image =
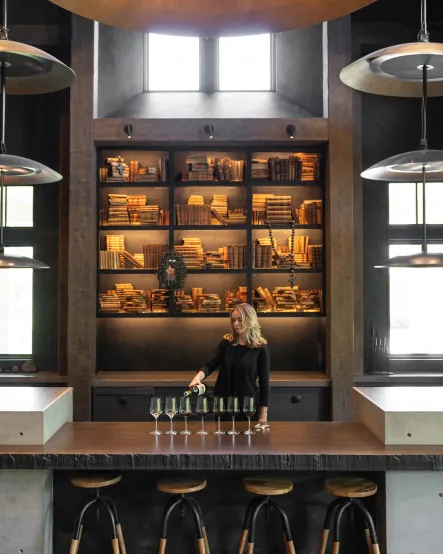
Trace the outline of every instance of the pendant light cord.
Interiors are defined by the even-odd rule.
[[[428,83],[427,74],[428,68],[425,63],[423,66],[423,79],[422,106],[421,115],[422,131],[420,143],[420,148],[424,150],[428,150],[427,131],[427,111],[428,89]]]
[[[423,219],[423,236],[422,249],[422,253],[427,254],[427,243],[426,220],[426,169],[424,164],[422,170],[422,199],[423,207],[422,205]]]
[[[427,0],[421,0],[421,26],[420,31],[418,37],[418,41],[421,42],[429,42],[429,35],[427,25]]]
[[[6,71],[5,64],[1,63],[1,107],[0,114],[1,120],[1,131],[0,154],[6,154],[5,131],[6,109]],[[5,196],[4,175],[4,171],[0,169],[0,254],[4,253],[4,226],[5,220],[4,200]],[[1,22],[0,29],[0,39],[8,40],[7,19],[7,0],[2,0]]]

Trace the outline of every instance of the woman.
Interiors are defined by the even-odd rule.
[[[259,409],[259,424],[266,424],[270,390],[270,359],[266,340],[262,337],[258,320],[255,310],[251,305],[244,303],[236,307],[231,314],[231,321],[232,333],[225,335],[219,345],[215,357],[201,368],[191,382],[190,386],[198,385],[215,370],[220,369],[215,386],[214,395],[223,397],[238,396],[242,407],[243,397],[252,396],[258,399]],[[257,380],[258,378],[259,393],[257,389]]]

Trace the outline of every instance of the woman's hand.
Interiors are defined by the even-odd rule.
[[[190,383],[188,387],[197,386],[195,385],[199,386],[203,383],[201,381],[203,380],[205,376],[204,372],[200,371],[199,371]]]
[[[262,426],[267,425],[267,418],[268,408],[264,406],[260,409],[259,421],[259,425]]]

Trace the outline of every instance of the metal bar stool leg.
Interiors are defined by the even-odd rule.
[[[108,513],[111,522],[112,532],[112,540],[111,538],[113,554],[120,554],[119,541],[116,526],[116,522],[113,511],[111,507],[108,502],[100,497],[97,501],[102,504],[105,509]]]
[[[199,504],[195,499],[191,497],[187,497],[188,502],[190,502],[194,505],[198,512],[202,525],[202,531],[205,544],[205,548],[206,554],[210,554],[210,549],[205,526],[202,514],[201,508]]]
[[[179,505],[183,502],[183,498],[179,495],[177,496],[173,496],[168,502],[166,506],[162,522],[161,538],[160,538],[158,554],[165,554],[167,542],[167,530],[168,522],[169,518],[175,507]]]
[[[329,504],[325,518],[322,534],[320,549],[319,554],[325,554],[327,546],[331,525],[336,509],[347,500],[342,498],[338,498]]]
[[[197,509],[195,505],[190,499],[185,497],[184,502],[189,507],[193,514],[195,519],[197,531],[198,554],[205,554],[206,550],[206,547],[203,534],[203,525],[201,517],[201,512]]]
[[[246,512],[244,520],[242,532],[239,543],[238,554],[243,554],[245,546],[249,531],[252,514],[253,510],[257,504],[261,502],[262,498],[259,496],[252,499],[249,503]]]
[[[70,554],[77,554],[80,544],[83,527],[83,519],[86,512],[89,508],[91,506],[97,502],[97,498],[93,498],[95,499],[89,501],[84,505],[76,522],[73,534],[71,541],[70,550]]]
[[[362,503],[357,500],[354,500],[353,503],[361,512],[364,518],[365,522],[365,531],[369,552],[371,554],[380,554],[378,540],[374,523],[372,517],[366,507]]]
[[[289,523],[286,512],[283,509],[277,502],[271,499],[268,504],[273,507],[280,515],[282,522],[285,540],[286,552],[288,554],[296,554],[292,536],[290,529]]]
[[[338,508],[335,518],[332,525],[333,533],[332,554],[339,554],[340,544],[340,530],[342,517],[344,513],[348,508],[352,506],[352,500],[344,499],[341,504]]]
[[[247,554],[253,554],[254,550],[255,540],[255,533],[256,523],[257,517],[262,507],[268,504],[269,500],[269,497],[261,497],[261,501],[257,503],[257,505],[253,508],[251,516],[250,528],[249,532],[248,541],[248,545]]]
[[[106,502],[111,510],[114,516],[118,540],[121,554],[127,554],[125,545],[124,538],[121,525],[119,521],[118,512],[114,502],[108,497],[102,496],[101,497],[102,502]]]

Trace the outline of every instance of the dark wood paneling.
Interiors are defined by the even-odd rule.
[[[342,84],[339,77],[340,70],[351,61],[351,39],[350,16],[327,23],[327,34],[328,76],[329,150],[328,181],[326,203],[326,219],[328,243],[326,248],[327,256],[327,310],[329,327],[327,336],[328,370],[333,381],[332,396],[332,407],[333,419],[341,421],[352,419],[351,390],[353,384],[354,362],[354,277],[354,207],[353,122],[353,92]]]
[[[62,45],[66,45],[70,44],[70,36],[68,24],[69,22],[69,18],[65,26],[58,24],[30,24],[26,25],[20,24],[11,25],[9,31],[9,39],[15,41],[24,43],[42,48],[46,46]]]
[[[96,224],[95,159],[93,141],[93,119],[95,112],[94,52],[96,47],[95,40],[95,23],[73,15],[72,38],[72,67],[77,74],[77,82],[71,87],[70,167],[69,246],[68,301],[68,377],[69,385],[74,387],[74,416],[76,420],[89,420],[91,416],[90,384],[92,375],[95,370],[95,347],[96,343],[95,316],[96,281]]]
[[[328,121],[322,118],[278,119],[225,119],[214,122],[215,133],[211,145],[221,141],[228,142],[241,142],[260,141],[262,145],[268,142],[281,141],[287,144],[297,142],[326,142],[328,138]],[[128,123],[133,125],[133,135],[132,144],[137,144],[137,141],[162,142],[201,142],[206,143],[208,138],[204,131],[205,122],[200,119],[190,119],[182,120],[166,119],[158,120],[114,118],[112,119],[98,119],[94,121],[94,139],[99,143],[128,141],[123,127]],[[290,141],[287,136],[286,127],[290,123],[294,124],[296,128],[294,140]]]

